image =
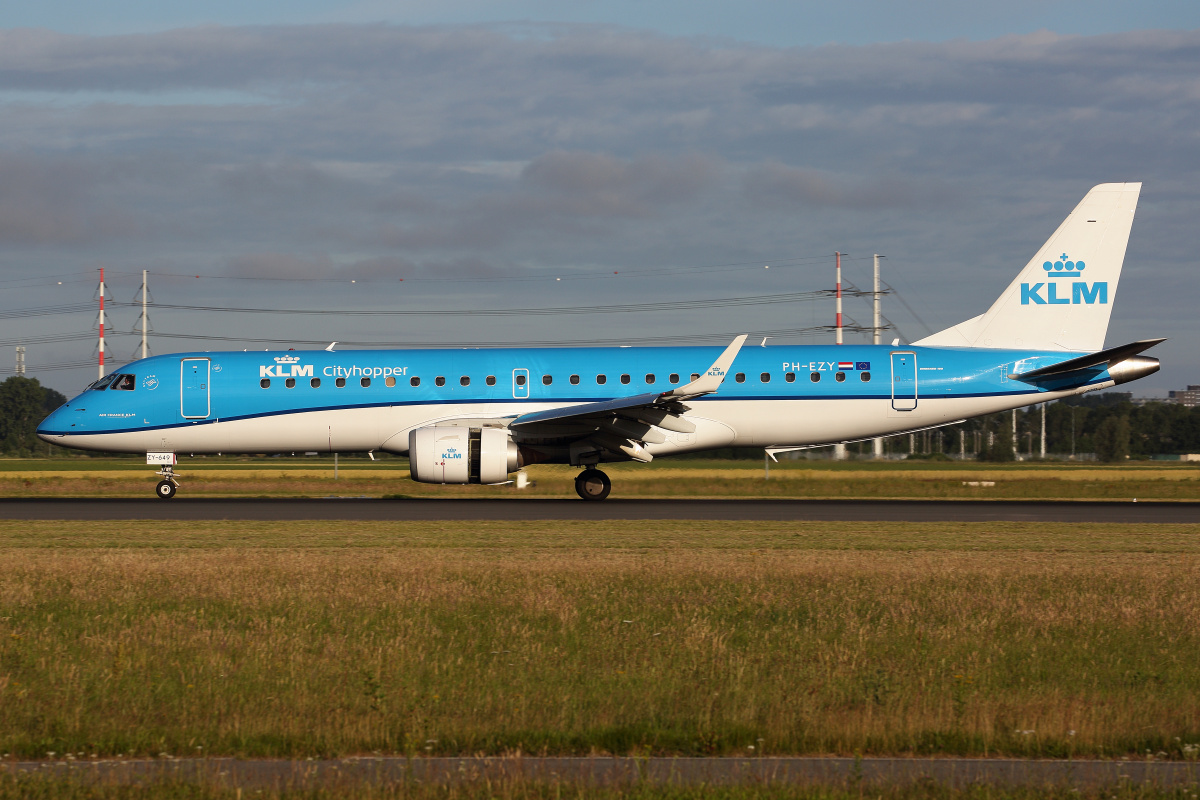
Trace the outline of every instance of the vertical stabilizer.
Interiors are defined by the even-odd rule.
[[[986,313],[914,343],[918,345],[1081,351],[1102,350],[1140,191],[1141,183],[1099,184],[1089,192]]]

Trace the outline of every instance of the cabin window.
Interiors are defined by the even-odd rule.
[[[517,386],[526,386],[526,375],[522,373],[515,376],[515,382]]]
[[[496,377],[493,375],[488,375],[485,380],[486,385],[490,386],[494,386],[496,383]]]
[[[385,385],[389,388],[393,388],[396,384],[396,380],[394,376],[387,376],[385,379]]]
[[[596,382],[598,385],[602,385],[606,384],[607,379],[606,375],[598,374],[596,377]]]
[[[871,379],[871,375],[869,371],[865,371],[860,373],[860,380],[863,382],[869,382]]]
[[[820,372],[810,372],[810,381],[814,383],[819,383],[821,379]]]
[[[460,379],[460,385],[465,387],[470,385],[471,381],[469,376],[461,376]]]
[[[310,386],[313,388],[319,388],[321,385],[321,378],[313,377],[310,381]]]
[[[739,373],[734,376],[737,383],[744,383],[746,379],[745,373]]]
[[[795,382],[796,376],[794,372],[786,372],[785,375],[785,381],[789,383]]]
[[[360,380],[360,385],[365,388],[371,386],[371,378],[367,377],[362,377]]]
[[[578,385],[580,382],[580,375],[570,375],[569,381],[571,385]]]
[[[419,387],[421,382],[420,376],[414,376],[410,378],[410,386],[415,387]]]
[[[343,377],[338,377],[335,381],[335,386],[338,388],[344,388],[346,385],[346,379]]]
[[[651,385],[655,383],[656,377],[654,374],[650,373],[645,376],[645,380],[646,384]]]
[[[631,381],[631,376],[628,374],[622,374],[620,377],[620,382],[623,384],[629,384]]]
[[[760,381],[763,383],[769,383],[771,380],[771,376],[769,372],[764,372],[760,374]]]
[[[295,388],[296,384],[295,378],[288,377],[285,381],[285,387],[289,389]]]
[[[445,385],[445,378],[442,376],[437,376],[435,379],[435,386],[441,387]]]
[[[121,374],[113,381],[110,387],[113,390],[133,391],[135,387],[135,383],[136,379],[134,375],[130,374]]]
[[[698,380],[700,376],[698,373],[692,373],[690,377],[690,380],[694,382]]]
[[[835,375],[835,380],[840,383],[845,381],[846,377],[844,372],[839,371]]]
[[[552,376],[547,374],[542,376],[542,383],[547,386],[552,385],[553,380]]]
[[[264,378],[260,380],[260,387],[265,389],[270,387],[271,383],[270,378]]]
[[[679,374],[675,373],[671,373],[669,377],[669,382],[672,384],[678,384],[680,380]]]

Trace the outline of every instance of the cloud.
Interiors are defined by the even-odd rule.
[[[1200,212],[1200,32],[1149,31],[1089,37],[1040,33],[985,41],[776,48],[586,25],[469,26],[320,25],[197,28],[126,36],[73,36],[34,30],[0,30],[0,254],[10,263],[85,269],[101,257],[114,268],[168,259],[182,268],[241,276],[395,280],[408,276],[461,278],[453,302],[529,304],[528,284],[472,283],[473,278],[738,262],[826,252],[889,253],[889,267],[936,328],[982,310],[1093,183],[1143,179],[1147,185],[1130,249],[1131,263],[1151,264],[1167,285],[1187,285],[1192,221]],[[1123,284],[1115,331],[1129,319],[1189,320],[1195,300],[1177,291],[1156,300]],[[686,285],[688,291],[730,294],[750,285],[716,272]],[[636,291],[647,298],[676,293],[679,283],[647,281]],[[815,271],[789,287],[826,285]],[[675,324],[647,318],[647,335]]]
[[[101,165],[89,160],[71,157],[54,159],[24,154],[0,154],[0,248],[17,246],[86,245],[118,237],[131,236],[138,234],[138,222],[126,210],[103,203],[99,196],[103,184],[121,180],[119,175],[107,174]]]
[[[775,207],[781,204],[808,207],[867,209],[939,205],[947,202],[952,198],[953,190],[945,187],[931,186],[925,181],[878,176],[866,179],[854,176],[848,178],[817,170],[795,168],[776,162],[769,162],[746,172],[743,187],[751,203],[760,207]]]

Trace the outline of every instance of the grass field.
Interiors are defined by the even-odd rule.
[[[1073,464],[1058,462],[1032,462],[1004,465],[969,462],[865,462],[787,461],[772,465],[768,481],[761,462],[663,459],[648,465],[622,464],[604,465],[614,482],[613,497],[731,497],[919,499],[983,499],[1200,500],[1200,463],[1153,462],[1125,465]],[[534,485],[521,491],[512,486],[433,486],[410,481],[406,459],[392,458],[375,462],[362,459],[344,460],[334,481],[331,459],[184,458],[178,468],[182,483],[181,496],[204,497],[360,496],[449,497],[574,497],[573,482],[578,468],[539,464],[526,469]],[[133,459],[24,459],[0,460],[0,497],[147,497],[158,479],[153,470]],[[969,486],[988,480],[993,486]]]
[[[1200,753],[1200,526],[679,522],[555,523],[268,523],[0,522],[0,756],[223,755],[313,757],[381,752],[411,754],[935,754],[1197,758]]]

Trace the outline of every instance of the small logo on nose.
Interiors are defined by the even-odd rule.
[[[155,375],[147,375],[143,380],[143,387],[149,390],[153,390],[157,388],[160,383]]]

